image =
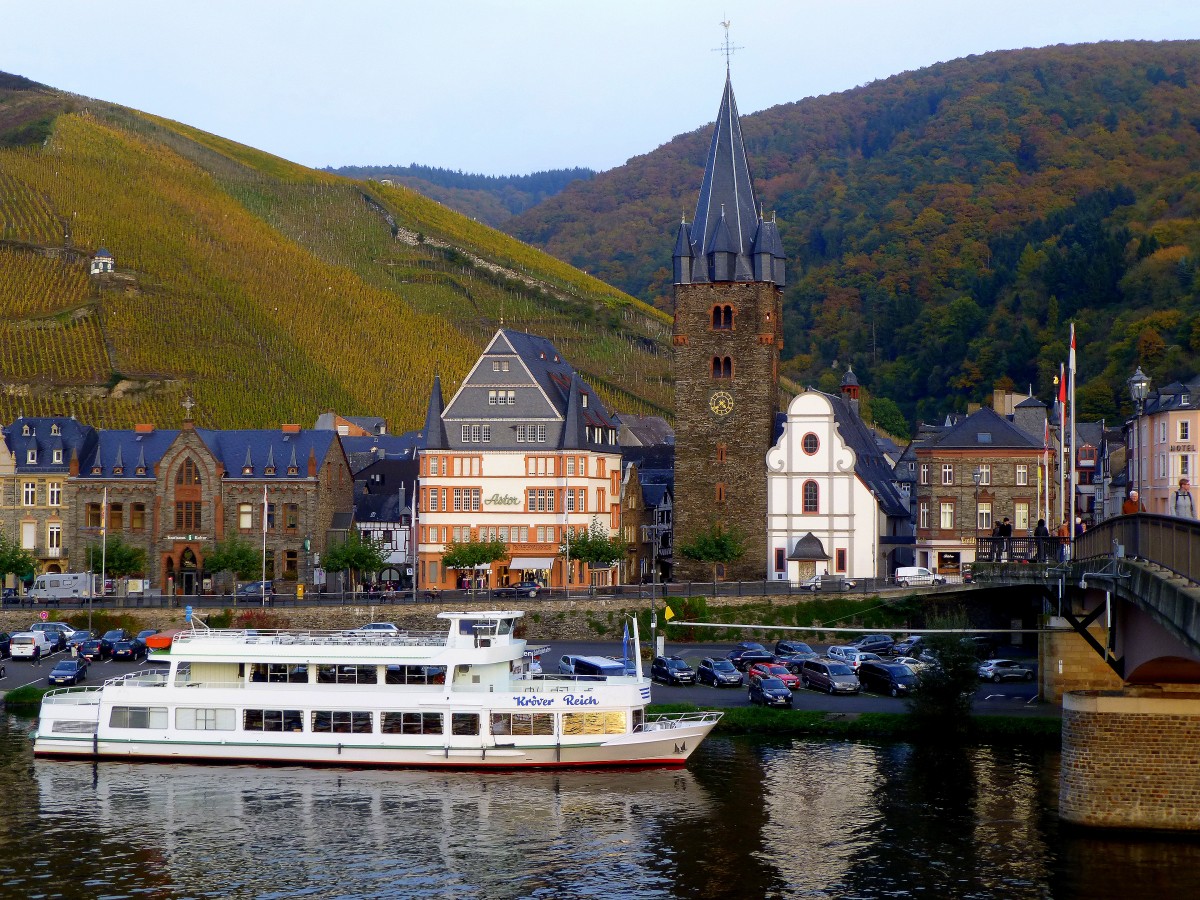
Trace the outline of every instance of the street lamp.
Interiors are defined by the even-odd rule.
[[[1149,377],[1144,374],[1139,366],[1133,376],[1128,379],[1130,395],[1135,407],[1135,462],[1139,501],[1142,494],[1142,472],[1140,426],[1140,420],[1143,414],[1145,402],[1148,396],[1150,381]]]

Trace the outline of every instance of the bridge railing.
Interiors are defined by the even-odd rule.
[[[1200,521],[1160,515],[1142,513],[1115,517],[1096,524],[1074,542],[1074,557],[1079,560],[1086,559],[1111,558],[1118,555],[1143,559],[1156,564],[1192,582],[1200,582]]]

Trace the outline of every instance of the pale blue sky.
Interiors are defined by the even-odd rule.
[[[690,0],[599,0],[591,3],[542,0],[341,0],[0,0],[0,70],[179,120],[308,165],[420,163],[496,175],[575,166],[608,169],[713,120],[724,76],[721,20],[732,21],[734,87],[742,113],[846,89],[903,71],[990,50],[1103,40],[1200,38],[1200,0],[999,0],[860,0],[769,2]]]

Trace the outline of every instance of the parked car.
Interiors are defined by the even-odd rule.
[[[704,684],[708,684],[714,687],[739,686],[743,683],[744,677],[737,669],[731,661],[726,659],[703,658],[697,670],[697,682]]]
[[[861,664],[857,672],[857,676],[863,688],[896,697],[907,695],[913,690],[916,684],[916,678],[908,667],[895,663],[890,663],[869,661]]]
[[[542,586],[536,582],[523,581],[516,584],[498,587],[493,590],[493,596],[497,598],[510,598],[521,597],[536,598],[542,590]]]
[[[803,663],[800,676],[802,687],[825,691],[830,694],[841,693],[858,693],[861,689],[861,685],[850,666],[843,661],[832,659],[808,660]]]
[[[669,685],[674,684],[691,684],[696,682],[696,672],[683,659],[677,656],[659,656],[654,658],[651,667],[651,679],[659,681]]]
[[[960,569],[963,583],[966,584],[970,584],[974,582],[974,577],[971,563],[963,563]]]
[[[157,629],[146,629],[141,631],[136,635],[137,639],[148,646],[147,638],[159,633]]]
[[[126,629],[111,629],[102,635],[103,639],[114,645],[118,642],[130,639],[131,635]]]
[[[348,634],[365,633],[396,635],[401,634],[402,630],[393,623],[383,622],[371,622],[347,632]]]
[[[925,638],[920,635],[911,635],[903,638],[892,646],[892,654],[899,656],[917,656],[924,648]]]
[[[37,622],[30,626],[30,631],[39,631],[45,634],[53,652],[66,649],[68,637],[75,631],[66,622]]]
[[[860,650],[881,654],[885,654],[890,653],[895,642],[891,636],[884,634],[867,634],[852,642],[851,646],[855,647]]]
[[[135,638],[118,641],[113,644],[112,656],[113,660],[145,660],[148,652],[145,644]]]
[[[272,581],[256,581],[244,584],[238,587],[235,596],[235,602],[250,601],[254,599],[273,598],[276,593]]]
[[[831,645],[826,652],[826,656],[831,659],[836,659],[844,662],[848,662],[859,652],[857,648],[850,645]]]
[[[801,589],[812,591],[848,591],[856,587],[856,582],[838,575],[814,575],[796,585]]]
[[[801,641],[781,640],[776,643],[774,649],[775,654],[781,664],[785,665],[796,673],[800,663],[807,659],[812,659],[820,657],[809,645]]]
[[[0,659],[10,656],[10,634],[7,632],[0,632]]]
[[[917,658],[908,656],[898,656],[891,659],[892,663],[906,666],[917,676],[926,667],[926,663]]]
[[[784,664],[756,663],[749,668],[747,674],[751,681],[757,678],[765,678],[772,677],[780,680],[791,689],[799,689],[800,685],[798,676],[793,673]]]
[[[853,655],[845,658],[845,660],[856,674],[863,663],[868,661],[875,662],[883,662],[882,658],[877,654],[866,651],[856,651]]]
[[[69,653],[75,647],[77,652],[86,641],[95,639],[96,635],[92,632],[87,630],[76,630],[67,640],[67,645],[66,649]]]
[[[980,680],[988,680],[998,683],[1004,680],[1023,680],[1030,681],[1034,679],[1034,674],[1033,670],[1017,661],[1009,659],[990,659],[980,665],[977,670]]]
[[[59,661],[50,672],[47,678],[48,683],[52,685],[74,685],[86,678],[88,667],[88,660],[75,658],[77,659],[64,659]]]
[[[51,652],[51,646],[45,633],[37,630],[37,632],[23,632],[15,633],[10,636],[10,642],[9,651],[12,658],[25,658],[37,660]]]
[[[735,647],[726,657],[741,671],[745,672],[750,665],[759,662],[775,662],[775,656],[771,653],[761,644],[754,642],[739,642]]]
[[[99,638],[86,641],[80,646],[79,652],[79,656],[90,661],[101,661],[112,658],[113,650],[113,643],[105,638]]]
[[[940,585],[946,583],[946,578],[931,571],[927,568],[914,566],[903,566],[897,568],[894,574],[895,582],[900,586],[923,585]]]
[[[753,705],[792,707],[792,692],[780,679],[767,677],[751,680],[748,691],[749,700]]]

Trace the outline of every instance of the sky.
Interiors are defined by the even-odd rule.
[[[1200,39],[1200,0],[953,0],[774,0],[598,0],[450,0],[416,3],[408,0],[0,0],[0,69],[58,88],[168,117],[310,166],[421,164],[498,176],[581,166],[605,171],[714,120],[725,75],[724,22],[729,21],[733,83],[741,115],[812,96],[842,91],[905,71],[992,50],[1111,40]]]

